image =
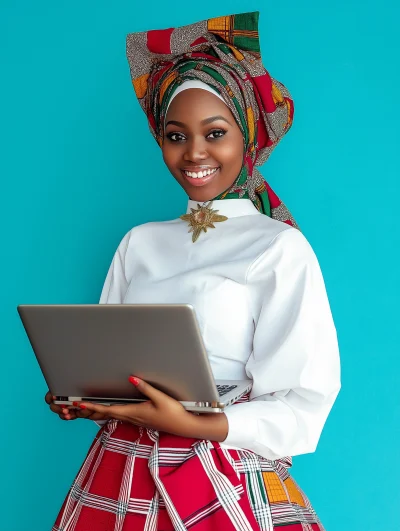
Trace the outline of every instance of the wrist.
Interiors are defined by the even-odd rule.
[[[202,414],[198,415],[190,414],[190,419],[187,426],[190,434],[186,436],[199,439],[203,439],[222,442],[227,438],[229,427],[227,418],[224,413],[210,413],[208,414]]]

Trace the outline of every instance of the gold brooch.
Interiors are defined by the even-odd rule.
[[[217,214],[218,210],[214,210],[211,208],[212,202],[207,205],[200,206],[200,204],[197,204],[198,208],[197,209],[191,208],[191,213],[180,216],[180,220],[181,219],[189,223],[189,233],[193,231],[192,239],[193,243],[196,242],[202,230],[206,233],[208,228],[215,228],[214,223],[226,221],[228,218],[225,216]]]

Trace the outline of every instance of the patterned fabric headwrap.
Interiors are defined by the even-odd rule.
[[[258,26],[259,12],[254,12],[210,19],[183,27],[128,34],[127,39],[127,53],[133,85],[140,104],[147,116],[151,132],[161,147],[164,139],[164,123],[169,102],[174,92],[185,80],[201,80],[219,93],[231,111],[243,134],[245,146],[241,172],[231,187],[215,199],[250,198],[258,210],[271,217],[297,227],[293,217],[256,168],[266,161],[274,148],[291,126],[294,112],[293,102],[287,89],[279,82],[271,77],[262,64],[260,53]]]

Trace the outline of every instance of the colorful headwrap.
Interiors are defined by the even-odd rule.
[[[128,34],[127,39],[127,53],[133,85],[140,104],[148,118],[150,130],[160,146],[164,143],[164,123],[169,102],[174,92],[184,81],[197,79],[202,81],[219,93],[231,111],[244,137],[245,144],[243,164],[240,174],[230,188],[214,199],[250,198],[260,212],[297,227],[293,217],[256,168],[267,160],[273,149],[291,126],[294,112],[293,102],[287,89],[268,74],[261,62],[258,26],[259,12],[248,13],[215,18],[183,27]]]

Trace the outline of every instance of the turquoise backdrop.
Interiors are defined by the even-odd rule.
[[[1,278],[0,348],[2,373],[1,472],[2,531],[48,531],[96,430],[90,421],[61,422],[43,403],[46,386],[15,310],[19,303],[97,303],[109,264],[120,239],[132,226],[152,220],[177,218],[186,208],[186,198],[164,166],[159,149],[149,133],[132,88],[125,53],[125,36],[128,32],[186,24],[209,17],[259,9],[264,62],[271,74],[288,85],[296,104],[294,126],[262,170],[278,194],[287,203],[320,259],[339,335],[343,370],[343,388],[324,430],[316,453],[294,459],[293,475],[309,495],[328,531],[399,530],[399,424],[400,405],[398,383],[400,344],[397,324],[399,291],[398,168],[400,111],[398,101],[400,74],[398,27],[400,9],[397,1],[341,0],[326,3],[317,0],[276,2],[259,0],[181,3],[87,0],[83,2],[0,0]]]

